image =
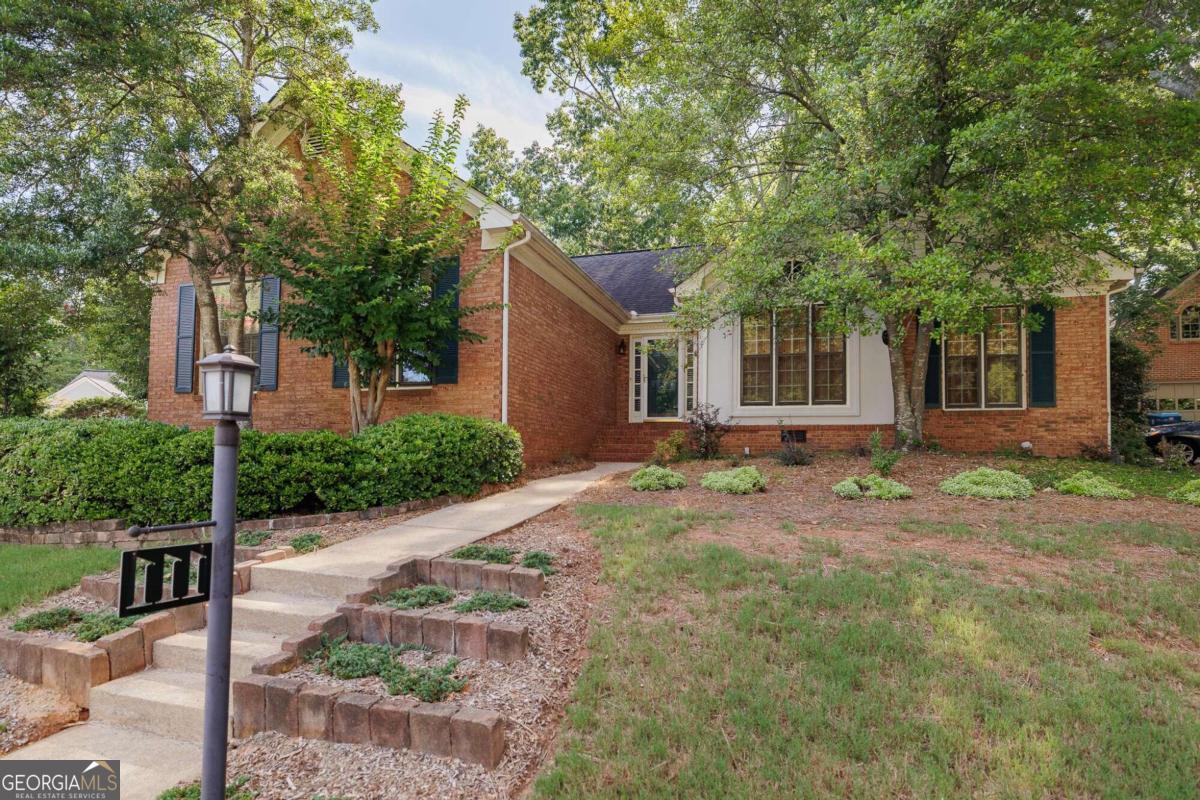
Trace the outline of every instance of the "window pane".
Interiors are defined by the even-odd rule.
[[[803,404],[808,402],[808,312],[805,308],[783,310],[776,313],[777,383],[777,404]]]
[[[769,313],[744,317],[742,321],[741,352],[742,359],[741,402],[746,405],[768,405],[772,403],[771,380],[771,327]]]
[[[980,401],[979,384],[979,351],[980,345],[978,335],[970,333],[949,333],[944,337],[945,365],[945,398],[947,406],[978,406]]]
[[[816,306],[813,310],[814,329],[813,336],[813,403],[818,404],[844,404],[846,400],[846,369],[845,336],[840,333],[825,334],[817,333],[817,324],[821,317],[822,309]]]
[[[391,385],[395,386],[416,385],[426,385],[431,384],[431,380],[429,376],[422,371],[407,365],[401,364],[398,360],[393,368],[391,380]]]
[[[985,334],[986,378],[986,401],[988,405],[1020,405],[1020,341],[1019,310],[1013,306],[989,310],[990,322]]]
[[[1180,316],[1180,333],[1182,339],[1200,339],[1200,306],[1191,306],[1183,311]]]
[[[659,339],[649,343],[646,359],[647,381],[647,414],[652,417],[677,417],[679,413],[679,358],[677,341],[673,339]]]
[[[685,343],[685,412],[691,413],[695,408],[696,380],[696,353],[695,340],[689,336]]]
[[[642,395],[642,376],[643,348],[641,342],[635,342],[633,352],[633,409],[636,413],[641,411]]]

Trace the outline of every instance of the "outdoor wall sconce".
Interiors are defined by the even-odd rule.
[[[627,346],[626,341],[623,337],[619,342],[617,348],[617,353],[619,356],[623,356],[627,354]]]

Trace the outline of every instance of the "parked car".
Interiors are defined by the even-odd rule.
[[[1155,452],[1159,452],[1160,443],[1164,440],[1170,443],[1182,445],[1190,449],[1190,462],[1197,463],[1200,459],[1200,421],[1192,421],[1150,426],[1146,438],[1147,445]]]

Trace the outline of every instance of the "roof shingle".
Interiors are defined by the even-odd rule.
[[[669,313],[674,308],[674,298],[671,291],[677,283],[671,271],[668,257],[686,251],[686,246],[656,250],[644,250],[577,256],[572,259],[576,264],[627,310],[639,314]]]

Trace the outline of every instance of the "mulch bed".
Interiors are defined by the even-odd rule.
[[[481,611],[479,615],[530,625],[530,652],[523,661],[510,664],[461,659],[456,674],[468,682],[464,690],[446,701],[497,711],[507,719],[505,760],[492,772],[478,766],[407,751],[294,739],[263,733],[242,742],[230,753],[229,775],[246,775],[259,800],[288,800],[323,795],[374,800],[381,797],[502,798],[520,793],[540,768],[581,666],[600,562],[587,534],[578,528],[572,510],[553,510],[526,524],[486,540],[488,544],[504,545],[520,551],[545,550],[555,555],[555,574],[547,578],[545,593],[525,608],[494,615]],[[287,674],[308,681],[335,682],[349,689],[386,693],[377,677],[344,682],[316,672],[309,664]],[[447,656],[405,653],[405,662],[418,667],[443,663]]]

